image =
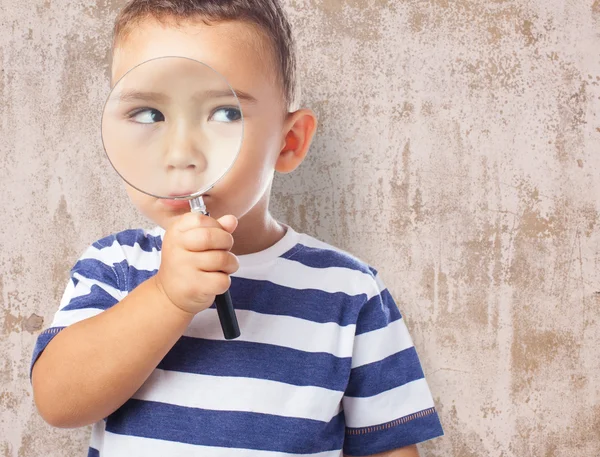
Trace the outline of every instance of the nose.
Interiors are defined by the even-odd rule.
[[[200,129],[194,129],[193,126],[181,122],[173,126],[167,140],[166,168],[170,170],[186,170],[200,172],[206,169],[207,161],[202,149],[202,141],[199,137],[201,133]]]

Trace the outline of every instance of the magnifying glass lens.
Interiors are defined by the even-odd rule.
[[[232,166],[240,150],[243,132],[243,122],[242,111],[237,97],[225,78],[210,67],[195,60],[179,57],[164,57],[148,61],[132,69],[118,81],[107,100],[102,119],[102,137],[107,156],[115,169],[131,186],[147,194],[162,198],[185,197],[202,194],[212,187]]]

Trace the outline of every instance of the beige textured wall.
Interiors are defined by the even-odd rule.
[[[380,269],[407,318],[441,413],[447,436],[422,447],[424,457],[600,456],[600,177],[600,0],[287,0],[300,41],[305,103],[317,110],[322,124],[310,158],[297,174],[276,181],[274,212],[298,228],[355,253]],[[122,0],[0,0],[0,363],[0,457],[84,456],[88,431],[58,431],[47,428],[34,412],[28,380],[28,366],[35,337],[52,317],[72,263],[89,243],[111,232],[143,223],[126,201],[123,189],[102,155],[98,116],[107,93],[109,26]]]

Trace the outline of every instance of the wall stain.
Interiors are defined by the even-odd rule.
[[[496,56],[492,55],[481,59],[469,60],[461,58],[456,59],[451,70],[455,73],[467,76],[468,80],[468,86],[471,91],[494,90],[507,90],[521,93],[523,90],[523,80],[522,65],[520,60],[515,53]]]
[[[446,419],[443,423],[445,428],[445,437],[451,441],[451,456],[470,457],[482,457],[477,451],[477,446],[473,444],[473,438],[472,434],[466,433],[460,433],[459,430],[465,430],[466,425],[459,417],[456,405],[452,404],[447,414],[442,413]]]
[[[96,0],[94,6],[90,6],[87,11],[90,16],[102,20],[106,20],[107,17],[111,19],[116,16],[119,10],[126,4],[126,0]]]
[[[61,255],[53,259],[50,269],[51,276],[54,287],[53,292],[54,301],[58,300],[64,290],[70,270],[78,254],[73,247],[69,237],[65,237],[60,240],[57,246],[58,251]],[[65,196],[61,194],[58,206],[55,212],[53,219],[52,224],[56,233],[60,232],[72,234],[76,232],[73,219],[68,210]]]
[[[564,448],[577,450],[573,455],[585,457],[593,457],[597,455],[598,448],[595,444],[597,439],[597,432],[600,428],[600,405],[590,405],[587,409],[576,414],[568,407],[553,413],[560,414],[563,431],[558,432],[534,421],[521,419],[518,424],[520,439],[513,443],[512,447],[514,455],[532,457],[542,456],[547,457],[555,457],[569,454],[564,452]],[[570,401],[574,400],[569,391],[564,393]],[[541,414],[546,413],[541,408]]]
[[[38,332],[43,328],[44,318],[34,313],[27,318],[23,320],[22,328],[27,332],[32,333]]]
[[[561,224],[565,221],[559,221],[554,215],[550,215],[547,217],[542,216],[539,212],[540,211],[533,208],[527,208],[523,213],[520,220],[519,231],[523,236],[530,238],[547,238],[554,237],[560,231],[564,231],[565,227]]]
[[[437,280],[438,288],[438,301],[440,308],[444,310],[448,309],[450,299],[449,294],[450,294],[448,280],[448,275],[439,268],[438,271],[438,276]]]
[[[495,26],[491,26],[489,27],[488,28],[489,37],[488,39],[488,43],[492,45],[497,45],[501,40],[503,36],[503,32],[502,31],[499,27]]]
[[[484,419],[490,417],[498,417],[501,413],[497,408],[496,406],[491,403],[488,402],[487,404],[482,406],[481,409],[482,414],[483,412],[483,417]]]
[[[395,7],[395,2],[391,0],[377,0],[373,1],[357,0],[310,0],[312,7],[321,14],[323,15],[327,22],[327,26],[336,30],[336,33],[344,34],[363,43],[376,42],[381,39],[382,35],[383,16],[390,13]]]
[[[411,223],[410,202],[410,193],[409,195],[411,172],[411,156],[410,139],[405,144],[401,156],[401,171],[400,171],[397,157],[394,161],[392,173],[392,178],[390,184],[392,194],[394,198],[395,212],[392,223],[398,230],[403,230]]]
[[[420,286],[421,296],[425,298],[431,303],[433,303],[435,299],[435,268],[431,265],[425,268],[421,275],[421,281]]]
[[[44,318],[34,313],[25,319],[23,316],[15,316],[9,310],[4,310],[4,314],[2,322],[2,332],[5,336],[11,333],[19,333],[23,330],[29,333],[34,333],[42,329]]]
[[[533,383],[539,382],[539,377],[543,375],[542,369],[552,366],[560,359],[564,370],[576,365],[580,346],[578,339],[570,331],[541,330],[517,317],[513,321],[514,335],[511,350],[511,355],[513,378],[512,391],[514,396],[533,387]]]
[[[426,15],[423,10],[415,9],[411,9],[408,21],[412,33],[417,34],[423,31],[424,21],[425,23]]]
[[[1,358],[0,361],[2,364],[0,367],[0,384],[6,385],[13,380],[14,362],[6,357],[3,362]],[[0,336],[5,336],[5,334],[1,334]]]
[[[462,250],[463,256],[459,266],[452,274],[453,283],[460,285],[462,307],[464,312],[461,312],[462,318],[477,325],[485,327],[489,325],[491,316],[487,306],[490,296],[493,292],[494,278],[500,272],[491,273],[496,264],[496,257],[500,249],[497,224],[485,222],[479,229],[475,239],[462,242]],[[477,287],[469,287],[470,284],[477,284]]]
[[[15,410],[18,404],[19,404],[19,400],[13,393],[6,391],[2,392],[0,392],[0,407],[3,408],[11,410]]]
[[[418,187],[415,191],[413,199],[413,204],[411,208],[414,214],[414,223],[417,224],[423,222],[425,215],[427,211],[423,203],[422,196],[422,192]]]
[[[526,19],[517,25],[517,31],[522,34],[525,39],[526,46],[531,46],[537,43],[538,39],[538,35],[533,31],[534,23],[531,19]]]
[[[579,87],[577,91],[573,92],[561,91],[558,100],[559,123],[555,128],[556,134],[555,140],[557,157],[563,164],[569,161],[581,151],[583,142],[582,133],[578,127],[586,125],[586,108],[587,104],[586,81],[577,82]],[[572,81],[575,77],[565,72],[565,80]]]
[[[430,101],[424,101],[421,108],[421,113],[425,116],[430,116],[434,114],[434,106],[432,102]]]
[[[18,452],[18,457],[29,457],[36,454],[36,451],[38,447],[36,441],[36,436],[29,433],[25,433],[22,438],[20,446]]]
[[[11,444],[7,441],[4,441],[0,443],[0,450],[2,457],[11,457],[13,456],[12,452],[12,448]]]
[[[18,332],[20,325],[22,321],[22,318],[14,315],[8,310],[4,310],[4,313],[2,327],[2,334],[7,335],[14,332]]]
[[[104,70],[104,80],[108,89],[110,75],[108,45],[107,40],[94,36],[82,36],[77,33],[72,33],[65,37],[64,50],[66,63],[63,68],[61,76],[59,112],[64,122],[74,128],[85,120],[87,128],[89,120],[82,116],[81,110],[89,108],[85,101],[89,99],[89,95],[92,91],[92,83],[97,84],[97,78],[93,78],[90,69],[97,68],[100,64]]]
[[[0,98],[2,101],[4,109],[8,106],[5,105],[9,102],[9,98],[5,92],[5,80],[6,76],[4,65],[0,66]],[[0,63],[4,61],[4,48],[0,45]],[[2,125],[0,122],[0,128]]]
[[[572,374],[570,377],[570,384],[574,390],[583,390],[587,388],[589,384],[589,379],[588,377],[584,375]]]
[[[401,122],[411,120],[414,114],[415,108],[413,104],[409,102],[405,101],[399,106],[394,106],[392,110],[392,118],[394,122]]]

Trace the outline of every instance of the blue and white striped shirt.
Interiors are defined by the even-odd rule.
[[[265,457],[302,456],[339,457],[343,453],[357,456],[374,454],[428,440],[444,434],[411,337],[393,299],[374,269],[349,254],[288,227],[286,235],[277,243],[264,251],[239,257],[240,269],[232,277],[231,294],[241,329],[240,339],[224,341],[215,307],[197,314],[185,332],[134,396],[110,416],[94,425],[88,456],[115,457],[201,456],[206,457]],[[62,328],[98,314],[120,301],[138,285],[156,273],[160,264],[163,229],[157,227],[152,231],[128,230],[95,242],[76,263],[52,325],[38,337],[31,366],[50,341]]]

